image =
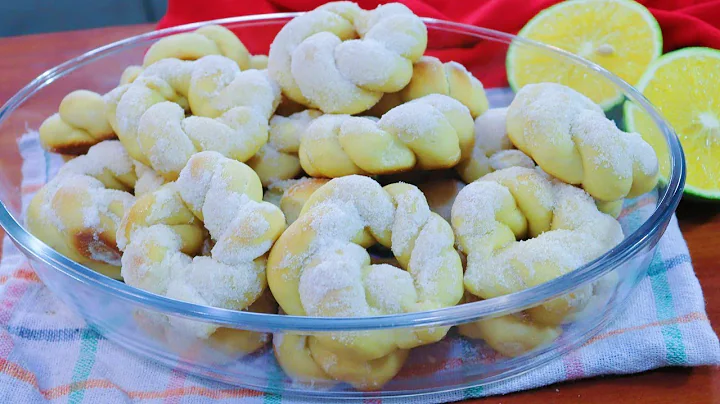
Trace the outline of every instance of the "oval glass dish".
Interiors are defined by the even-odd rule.
[[[438,310],[398,315],[358,318],[320,318],[241,312],[189,304],[148,293],[99,274],[64,257],[24,229],[21,194],[22,158],[16,149],[1,150],[5,168],[0,175],[0,224],[20,250],[29,257],[32,267],[51,291],[109,340],[137,354],[196,375],[243,387],[282,394],[347,398],[419,395],[483,385],[528,372],[583,344],[597,334],[623,309],[627,298],[648,269],[658,243],[682,195],[685,173],[683,152],[671,128],[633,87],[601,68],[557,49],[498,32],[462,24],[426,19],[429,37],[428,53],[446,62],[453,49],[464,49],[463,60],[457,60],[485,84],[492,107],[508,106],[513,93],[505,88],[490,88],[503,70],[509,44],[561,59],[574,66],[573,74],[582,74],[590,82],[606,82],[618,89],[658,127],[654,134],[667,149],[668,160],[660,162],[664,177],[651,193],[636,200],[627,200],[620,220],[626,237],[623,242],[597,260],[549,282],[513,294]],[[253,38],[251,53],[266,53],[276,32],[296,14],[278,14],[235,18],[192,24],[140,35],[99,48],[47,71],[21,90],[0,109],[0,136],[19,138],[29,128],[37,129],[43,120],[54,112],[65,93],[82,88],[104,93],[115,87],[124,67],[141,62],[143,54],[152,43],[169,34],[191,31],[205,24],[220,24],[233,30],[241,40]],[[334,332],[365,332],[373,330],[426,329],[443,326],[452,327],[441,342],[412,350],[400,373],[383,385],[362,391],[348,384],[318,379],[298,383],[285,374],[273,355],[272,332],[276,345],[288,335],[295,335],[301,352],[305,336]],[[484,341],[459,334],[463,324],[470,330],[478,324],[489,325],[499,321],[498,334],[512,329],[502,319],[522,321],[520,316],[508,317],[558,297],[569,296],[580,290],[590,291],[589,303],[543,337],[530,335],[531,342],[508,341],[509,357],[493,350]],[[151,319],[164,316],[181,317],[198,322],[214,323],[224,328],[265,333],[266,346],[246,356],[232,340],[233,331],[214,334],[213,338],[202,340],[166,331]],[[621,106],[606,113],[622,128]]]

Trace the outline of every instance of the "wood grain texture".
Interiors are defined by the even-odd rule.
[[[644,402],[651,403],[720,403],[720,368],[667,368],[630,376],[598,378],[565,383],[500,397],[494,397],[469,402],[517,404],[573,403],[577,402],[615,404]],[[140,25],[0,39],[0,102],[4,102],[23,86],[45,70],[98,46],[152,29],[151,25]],[[720,331],[720,245],[720,205],[683,201],[678,211],[678,216],[682,230],[689,247],[694,266],[705,294],[708,314],[716,332]],[[19,173],[8,168],[14,166],[19,166],[14,135],[4,132],[21,128],[8,128],[3,125],[0,129],[0,170],[5,176],[2,180],[17,181]],[[35,122],[58,105],[59,98],[55,102],[37,106],[35,110],[23,110],[29,121]],[[51,98],[63,96],[55,93]]]

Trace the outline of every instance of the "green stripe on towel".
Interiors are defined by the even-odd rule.
[[[71,390],[68,401],[69,404],[77,404],[83,401],[85,390],[85,383],[90,375],[95,362],[98,343],[98,333],[88,328],[83,331],[78,358],[73,371],[71,386]]]
[[[657,252],[652,261],[648,272],[648,276],[651,282],[652,289],[656,304],[657,317],[659,321],[665,321],[676,317],[672,293],[670,287],[667,275],[667,264],[661,259],[661,254]],[[661,327],[661,332],[666,346],[667,356],[668,365],[683,365],[687,364],[687,357],[681,331],[676,323]]]

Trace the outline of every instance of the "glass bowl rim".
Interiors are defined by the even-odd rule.
[[[518,311],[559,296],[600,277],[625,262],[650,243],[658,232],[663,232],[682,195],[686,172],[684,155],[678,139],[670,126],[643,95],[623,80],[598,65],[553,46],[547,45],[500,31],[431,18],[422,18],[424,22],[448,31],[492,40],[497,42],[518,43],[558,54],[599,73],[618,87],[650,115],[654,122],[663,132],[670,154],[670,178],[666,180],[667,186],[651,216],[636,230],[624,239],[620,244],[597,259],[546,283],[504,296],[428,311],[379,316],[351,318],[312,317],[257,313],[217,308],[179,301],[151,293],[104,276],[65,257],[35,237],[16,220],[5,205],[4,201],[0,201],[0,224],[18,248],[27,255],[80,282],[120,299],[154,311],[234,328],[262,331],[355,331],[413,327],[447,326],[487,317],[494,317]],[[209,24],[227,25],[235,23],[266,22],[273,20],[285,20],[303,14],[299,12],[242,16],[204,21],[157,30],[126,38],[91,50],[44,72],[12,96],[0,109],[0,125],[20,105],[44,87],[82,66],[122,50],[127,46],[141,43],[175,33],[187,32]]]

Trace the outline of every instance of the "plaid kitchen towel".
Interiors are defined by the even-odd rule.
[[[57,403],[116,403],[127,402],[162,403],[237,402],[260,403],[303,402],[292,398],[235,388],[185,374],[178,369],[167,368],[129,353],[88,328],[82,319],[64,306],[40,281],[24,257],[6,237],[4,241],[0,271],[0,403],[48,402]],[[517,391],[567,380],[610,374],[627,374],[670,365],[685,366],[712,365],[720,363],[720,347],[706,315],[704,299],[676,219],[673,218],[660,244],[646,278],[642,280],[628,302],[627,309],[612,325],[578,349],[540,368],[513,379],[476,388],[409,399],[372,400],[372,402],[401,402],[424,403],[444,402]],[[28,133],[18,143],[24,159],[22,193],[25,206],[35,191],[54,175],[62,161],[58,156],[45,153],[40,146],[37,133]],[[622,213],[628,218],[642,209],[652,209],[652,200],[639,199]],[[459,366],[473,347],[452,351],[458,360],[448,362],[446,366]]]

